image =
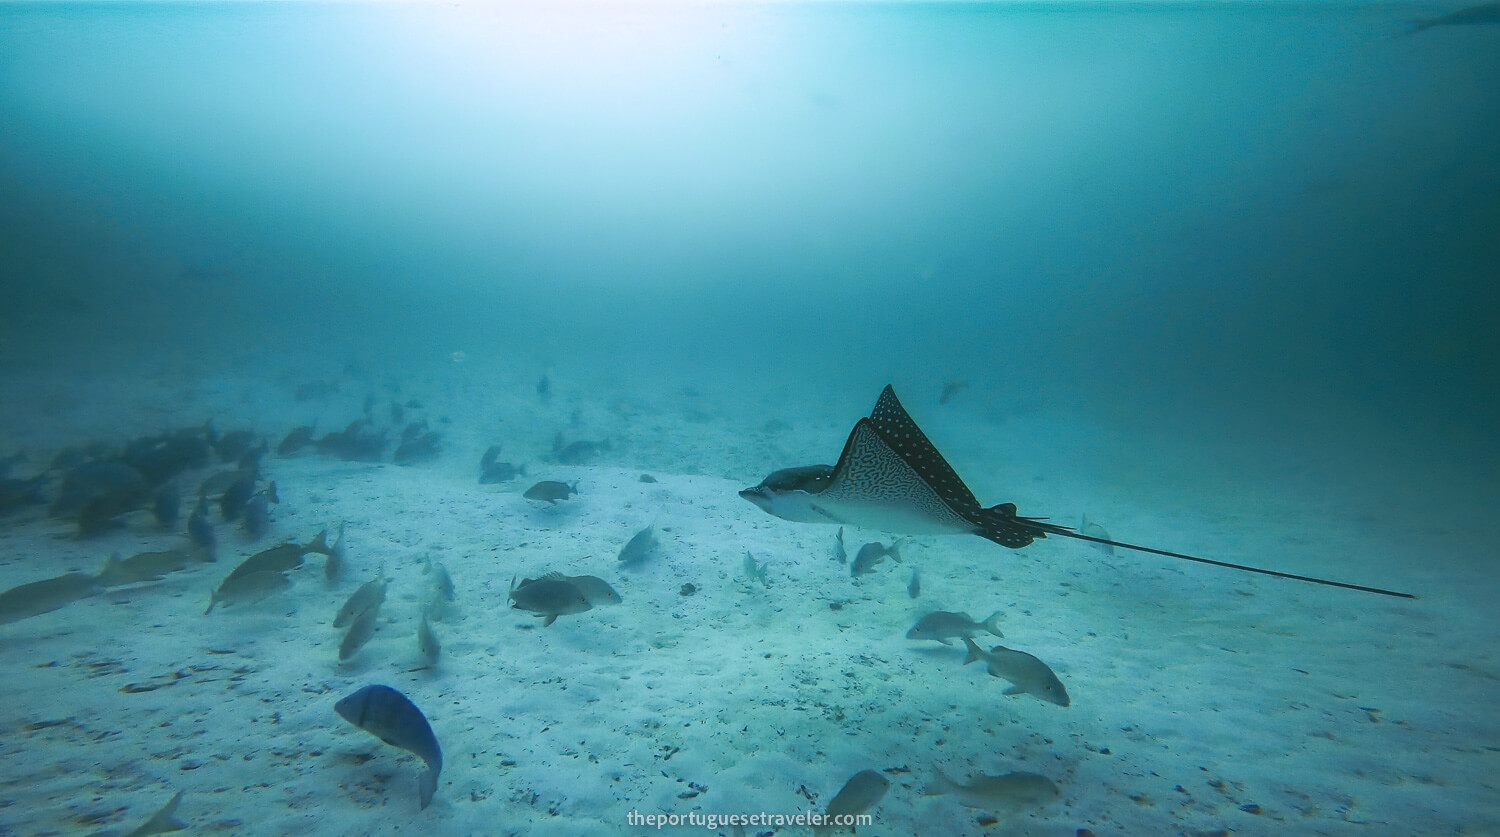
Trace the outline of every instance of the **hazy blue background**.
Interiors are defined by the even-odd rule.
[[[1063,4],[576,7],[550,12],[443,6],[114,4],[0,5],[1,364],[123,367],[164,350],[228,356],[253,347],[443,356],[454,350],[577,364],[677,363],[685,375],[846,382],[864,404],[884,379],[970,380],[976,397],[1020,409],[1061,402],[1114,412],[1122,422],[1346,442],[1350,456],[1397,456],[1438,469],[1491,473],[1500,403],[1500,27],[1443,27],[1404,37],[1407,20],[1450,10],[1416,6]]]

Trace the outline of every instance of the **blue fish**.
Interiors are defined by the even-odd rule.
[[[443,766],[440,747],[424,714],[402,693],[386,685],[369,685],[343,698],[335,704],[335,710],[342,718],[386,743],[411,752],[424,760],[428,766],[419,783],[420,806],[424,809],[429,805],[436,790],[438,777]]]

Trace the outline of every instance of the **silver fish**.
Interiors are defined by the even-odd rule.
[[[870,809],[882,799],[889,786],[889,781],[876,770],[862,770],[851,777],[829,803],[824,814],[825,821],[834,817],[859,815]],[[833,834],[836,826],[827,822],[814,826],[814,837],[822,837]]]
[[[97,578],[100,587],[112,587],[141,582],[158,580],[167,574],[181,570],[196,562],[186,550],[175,549],[158,552],[143,552],[122,560],[117,552],[109,558]]]
[[[954,794],[964,806],[1010,815],[1040,807],[1053,800],[1060,794],[1057,786],[1045,776],[1028,772],[1013,772],[998,776],[977,776],[967,784],[957,783],[934,766],[935,780],[923,792],[929,795]]]
[[[441,562],[434,562],[429,556],[425,562],[423,573],[430,576],[436,592],[439,597],[445,601],[454,601],[456,594],[452,579],[447,569]]]
[[[969,637],[985,631],[1001,638],[1004,636],[999,627],[999,623],[1003,616],[1003,612],[997,611],[981,622],[976,622],[966,613],[957,613],[945,611],[935,611],[921,617],[918,621],[905,635],[907,639],[922,640],[934,640],[946,645],[951,644],[948,639],[956,637]]]
[[[1044,701],[1065,707],[1070,706],[1070,699],[1062,683],[1045,663],[1030,654],[996,645],[988,652],[981,649],[967,635],[963,640],[969,652],[963,664],[983,659],[990,675],[1008,680],[1013,685],[1003,693],[1009,695],[1029,693]]]
[[[910,598],[915,599],[920,596],[921,586],[920,579],[919,568],[913,567],[908,585],[908,593]]]
[[[623,600],[619,593],[603,579],[591,575],[565,576],[558,572],[550,572],[539,577],[542,579],[566,582],[579,590],[590,605],[594,607],[611,604],[620,604]],[[519,586],[524,587],[532,583],[534,579],[524,579]]]
[[[355,655],[373,636],[378,626],[379,602],[362,611],[353,619],[340,645],[339,654],[340,661],[346,661]]]
[[[747,551],[743,560],[743,571],[747,580],[758,580],[765,587],[769,587],[767,573],[768,564],[764,562],[757,562],[750,552]]]
[[[378,608],[385,598],[386,592],[386,579],[380,577],[366,583],[359,588],[346,600],[333,622],[333,627],[344,627],[356,619],[359,615],[372,608]]]
[[[87,573],[73,572],[58,577],[27,583],[0,593],[0,624],[6,624],[59,609],[77,600],[91,595],[98,589],[97,578]]]
[[[341,522],[336,540],[326,553],[324,569],[326,580],[331,583],[339,580],[346,565],[346,553],[345,540],[346,522]]]
[[[258,602],[274,594],[290,588],[292,583],[290,578],[283,572],[272,570],[263,570],[255,572],[227,578],[212,595],[210,603],[203,615],[207,615],[216,606],[228,606]]]
[[[440,642],[432,628],[425,613],[420,619],[417,635],[418,649],[426,665],[430,667],[436,664],[439,658],[441,650]]]
[[[655,553],[658,543],[654,530],[654,523],[637,532],[622,548],[618,557],[619,566],[633,568],[642,564]]]
[[[894,542],[888,547],[878,542],[872,542],[864,544],[857,553],[850,566],[850,573],[852,577],[856,577],[873,572],[875,567],[885,558],[889,557],[898,563],[903,562],[899,550],[900,540]]]
[[[444,599],[437,591],[432,591],[428,597],[427,602],[421,614],[433,622],[439,622],[450,623],[458,620],[461,616],[461,612],[456,601]]]
[[[246,502],[242,509],[244,519],[243,524],[247,537],[251,540],[259,540],[269,531],[271,523],[268,495],[263,491],[255,494]]]
[[[1114,547],[1110,542],[1110,535],[1100,524],[1089,521],[1086,514],[1081,517],[1079,533],[1107,542],[1093,542],[1093,546],[1108,555],[1114,555]]]
[[[302,564],[304,555],[310,552],[317,552],[327,555],[331,550],[326,544],[326,531],[320,533],[314,540],[304,545],[289,542],[264,550],[249,557],[232,571],[223,583],[227,584],[238,577],[264,571],[282,572],[297,568]]]
[[[558,616],[580,613],[591,609],[592,605],[580,589],[568,581],[545,577],[520,586],[515,585],[513,580],[509,595],[513,608],[528,611],[544,617],[544,627],[551,626]]]

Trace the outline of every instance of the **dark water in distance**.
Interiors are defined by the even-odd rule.
[[[1440,27],[1405,37],[1407,21],[1447,9],[1299,4],[844,4],[492,7],[387,5],[104,3],[0,5],[0,233],[5,364],[125,365],[177,346],[227,357],[259,345],[322,352],[492,352],[550,361],[677,364],[688,374],[848,384],[861,403],[890,376],[969,380],[1016,402],[1100,404],[1149,424],[1242,423],[1248,433],[1351,433],[1412,440],[1420,460],[1453,455],[1455,467],[1493,463],[1500,375],[1500,27]]]

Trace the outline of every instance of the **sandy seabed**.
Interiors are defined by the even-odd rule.
[[[1022,510],[1072,525],[1084,511],[1118,538],[1184,552],[1409,590],[1415,602],[1234,573],[1051,538],[1015,552],[974,537],[916,537],[895,563],[857,580],[834,557],[834,529],[773,519],[735,495],[773,469],[833,459],[862,407],[818,403],[800,416],[787,393],[640,386],[555,372],[552,398],[537,398],[534,370],[483,368],[472,362],[391,380],[342,376],[338,394],[303,402],[290,394],[310,376],[273,366],[212,376],[168,370],[109,381],[8,376],[7,436],[0,453],[26,452],[15,474],[37,473],[60,447],[215,422],[218,429],[252,428],[273,440],[314,419],[325,433],[359,415],[366,395],[401,402],[445,437],[442,457],[424,465],[347,462],[309,452],[264,460],[280,494],[271,534],[255,544],[221,521],[219,559],[152,582],[108,590],[53,612],[0,626],[0,835],[50,835],[132,830],[181,789],[180,815],[195,832],[243,835],[473,834],[596,835],[649,833],[628,823],[631,813],[720,815],[820,811],[851,774],[872,767],[892,782],[863,835],[1155,835],[1159,834],[1500,835],[1495,617],[1482,605],[1490,578],[1412,561],[1427,533],[1394,540],[1302,481],[1268,492],[1263,481],[1226,480],[1215,495],[1118,471],[1091,484],[1044,451],[1095,431],[1066,412],[1006,416],[939,412],[932,399],[907,398],[908,407],[986,503],[992,481],[1024,487]],[[109,555],[170,548],[184,539],[137,512],[117,531],[84,541],[39,505],[0,520],[0,589],[76,570],[97,572]],[[955,647],[903,638],[924,612],[1005,613],[1005,644],[1046,660],[1070,690],[1070,708],[1012,695]],[[427,714],[446,757],[434,804],[418,810],[419,760],[343,722],[332,704],[370,682],[399,688]],[[346,525],[349,570],[338,585],[325,582],[319,555],[294,572],[293,588],[263,601],[202,614],[213,588],[243,558],[283,540],[304,541]],[[987,812],[923,793],[935,765],[956,777],[1030,770],[1056,782],[1061,796],[1038,810]],[[554,571],[605,577],[624,603],[561,618],[551,627],[507,604],[510,579]],[[390,581],[376,636],[344,664],[332,618],[349,593],[379,573]],[[415,638],[430,559],[445,564],[456,585],[458,614],[435,625],[443,650],[437,666],[423,669]],[[494,442],[529,475],[502,486],[476,483],[478,455]],[[556,432],[612,442],[591,465],[548,462]],[[620,546],[647,524],[656,524],[662,548],[637,571],[615,566]],[[520,496],[538,478],[577,482],[578,496],[550,506]],[[743,576],[745,552],[768,565],[766,586]],[[848,530],[849,551],[888,534]],[[1032,439],[998,452],[976,438]],[[921,567],[921,597],[906,592],[912,566]]]

